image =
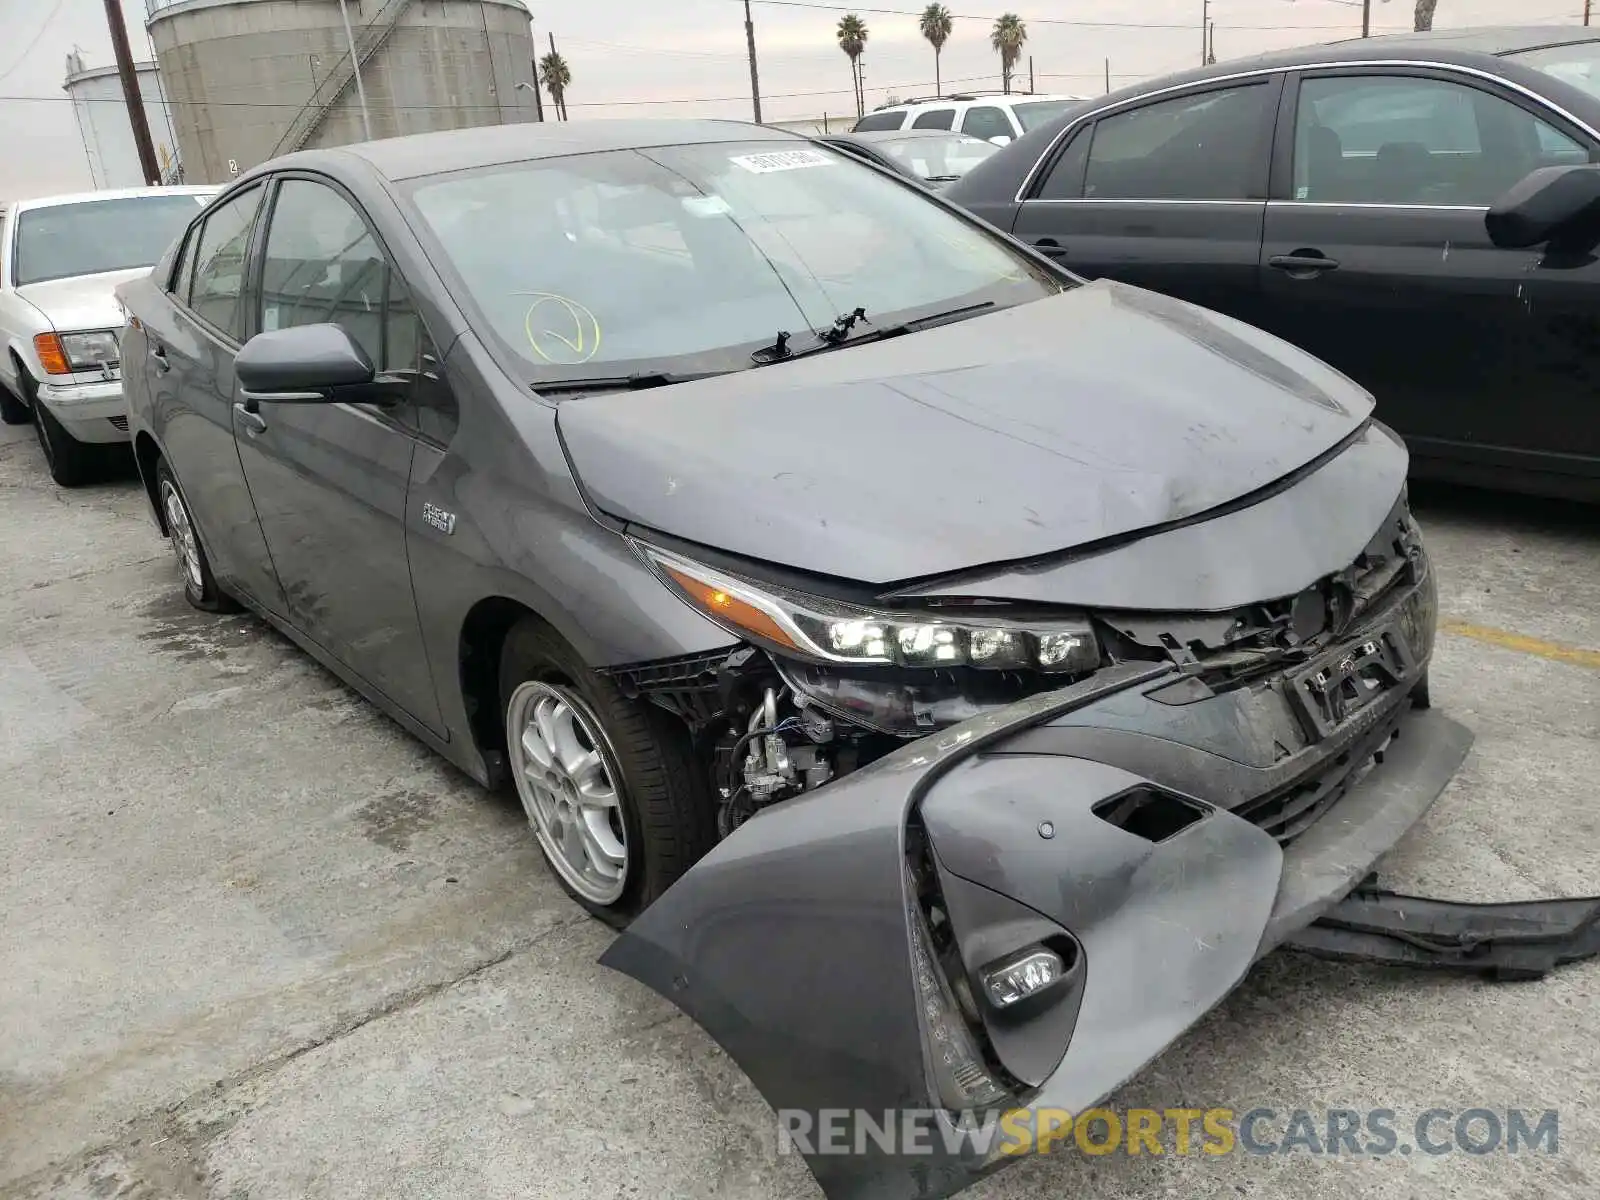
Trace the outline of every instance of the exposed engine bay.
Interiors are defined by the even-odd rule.
[[[614,668],[608,672],[629,695],[645,697],[681,718],[691,731],[719,806],[718,833],[724,838],[766,805],[822,787],[916,739],[1036,694],[1076,683],[1115,663],[1173,663],[1182,676],[1161,695],[1166,704],[1188,704],[1242,687],[1283,688],[1288,675],[1374,621],[1397,617],[1418,659],[1430,653],[1437,599],[1420,536],[1403,497],[1356,560],[1298,594],[1220,613],[1064,612],[964,600],[944,604],[923,599],[915,610],[876,609],[871,620],[836,620],[829,629],[833,647],[865,647],[887,662],[810,661],[752,643],[711,655]],[[1382,687],[1383,649],[1375,642],[1362,644],[1365,661],[1315,706],[1304,706],[1305,737],[1316,738],[1361,698],[1350,689]],[[1415,704],[1427,705],[1425,681],[1412,693]]]

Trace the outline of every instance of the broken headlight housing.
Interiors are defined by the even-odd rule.
[[[1087,619],[1020,620],[943,614],[932,610],[898,611],[879,610],[745,579],[636,541],[635,547],[657,575],[691,605],[729,631],[783,656],[837,665],[994,670],[1025,670],[1074,675],[1093,671],[1101,665],[1103,653]]]

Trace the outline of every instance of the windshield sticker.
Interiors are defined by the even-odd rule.
[[[722,197],[713,195],[681,197],[680,202],[685,211],[692,216],[703,218],[719,217],[731,213],[731,207]]]
[[[732,156],[728,161],[744,170],[753,173],[766,173],[834,165],[835,159],[821,152],[809,149],[797,149],[748,155]]]

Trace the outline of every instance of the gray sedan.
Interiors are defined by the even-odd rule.
[[[503,126],[300,153],[248,172],[208,205],[150,275],[120,287],[130,431],[157,522],[176,550],[189,600],[205,610],[247,605],[484,785],[514,786],[550,868],[582,906],[627,929],[605,959],[665,992],[718,1037],[777,1109],[990,1113],[1026,1103],[1080,1110],[1123,1080],[1226,995],[1251,964],[1339,901],[1440,793],[1466,752],[1471,734],[1427,704],[1436,607],[1433,573],[1405,497],[1405,447],[1373,418],[1369,394],[1313,358],[1236,321],[1119,283],[1087,284],[917,187],[800,137],[728,121]],[[903,1145],[809,1160],[830,1197],[948,1195],[993,1164],[986,1148],[945,1142],[935,1163]]]

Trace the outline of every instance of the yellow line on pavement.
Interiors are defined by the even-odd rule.
[[[1512,632],[1474,624],[1455,619],[1445,619],[1439,625],[1442,632],[1471,639],[1515,651],[1547,659],[1596,669],[1600,669],[1600,651],[1564,645]]]

